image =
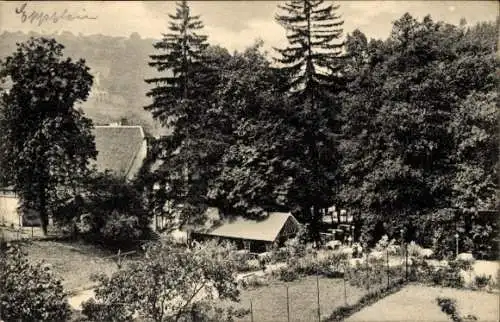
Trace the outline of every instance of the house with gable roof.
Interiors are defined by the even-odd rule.
[[[142,126],[129,126],[116,123],[104,126],[95,126],[93,130],[95,138],[96,149],[98,153],[96,160],[91,163],[96,166],[98,171],[104,171],[108,170],[118,177],[128,181],[132,180],[139,172],[147,156],[147,140],[144,132]],[[24,214],[21,215],[18,211],[19,201],[18,197],[10,187],[0,188],[0,225],[7,226],[39,226],[39,220],[36,213]]]
[[[117,123],[104,126],[95,126],[94,130],[96,149],[98,153],[95,163],[97,170],[103,172],[107,170],[111,171],[115,175],[129,181],[133,179],[138,173],[142,166],[147,156],[147,142],[145,134],[141,126],[132,126]]]

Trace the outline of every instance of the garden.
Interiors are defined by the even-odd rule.
[[[20,245],[20,252],[3,263],[14,262],[19,271],[3,271],[5,280],[16,280],[24,278],[23,270],[36,271],[37,267],[49,275],[39,275],[47,293],[53,288],[51,280],[60,286],[59,303],[65,303],[68,296],[72,307],[61,306],[78,313],[66,313],[81,321],[105,321],[151,315],[152,303],[162,303],[167,315],[175,312],[185,314],[207,314],[206,319],[242,321],[341,321],[349,317],[353,321],[365,320],[367,316],[392,317],[396,320],[407,320],[416,312],[428,312],[421,318],[427,320],[437,316],[446,319],[445,311],[454,303],[453,309],[464,317],[471,315],[486,321],[499,312],[490,306],[498,291],[499,270],[496,263],[476,260],[469,254],[460,254],[456,259],[442,260],[433,259],[432,251],[411,243],[404,248],[385,236],[370,250],[361,250],[359,245],[315,248],[311,244],[299,242],[300,237],[288,241],[284,246],[258,256],[233,249],[230,245],[201,244],[189,249],[164,241],[153,243],[142,252],[134,254],[118,254],[83,243],[52,240],[27,241]],[[92,288],[94,298],[78,298],[75,292]],[[14,287],[20,299],[30,295],[30,289],[17,289],[12,283],[4,287]],[[400,309],[387,311],[392,303],[401,304]],[[406,309],[401,303],[415,303],[415,307]],[[173,293],[169,295],[160,292],[169,288]],[[218,309],[207,313],[207,307]],[[9,307],[2,307],[3,312],[9,311]],[[185,290],[192,296],[182,295]],[[181,279],[177,273],[184,271]],[[73,303],[77,297],[81,303]],[[438,297],[447,300],[438,302]],[[175,305],[179,301],[183,304]]]

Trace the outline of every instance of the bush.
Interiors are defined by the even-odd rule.
[[[477,317],[476,317],[472,315],[468,315],[464,317],[460,316],[456,305],[456,301],[453,299],[445,297],[437,297],[436,300],[441,309],[441,311],[447,314],[454,322],[477,321]]]
[[[456,306],[456,302],[454,299],[443,297],[438,297],[436,300],[441,309],[441,311],[447,314],[453,320],[451,321],[457,322],[461,321],[460,316],[459,318],[458,312]]]
[[[300,258],[292,259],[288,261],[288,270],[294,270],[297,276],[303,276],[320,275],[331,278],[343,277],[344,275],[343,271],[349,257],[349,255],[338,251],[334,252],[331,252],[323,258],[319,258],[317,253],[310,253]]]
[[[451,266],[449,267],[443,267],[438,269],[432,273],[431,277],[433,284],[445,287],[463,288],[465,283],[464,279],[460,273],[460,268]]]
[[[178,317],[201,308],[198,304],[202,302],[227,299],[231,301],[237,301],[239,294],[233,260],[227,260],[231,253],[230,249],[217,246],[213,243],[199,245],[191,249],[181,248],[168,240],[148,245],[145,254],[145,261],[130,262],[129,266],[114,273],[111,277],[100,275],[97,279],[100,285],[95,289],[97,303],[87,302],[84,306],[88,308],[86,312],[96,317],[105,317],[104,321],[113,320],[127,319],[135,313],[139,319],[157,321],[173,320]]]
[[[60,280],[54,277],[49,268],[40,263],[33,265],[29,263],[25,253],[23,253],[18,246],[8,245],[6,250],[4,249],[0,255],[0,306],[1,318],[6,321],[65,321],[69,319],[71,312]]]
[[[479,288],[483,288],[487,286],[490,282],[492,278],[490,274],[490,276],[487,276],[484,274],[476,276],[475,277],[474,282],[475,286]]]
[[[78,226],[81,234],[90,242],[96,242],[112,248],[118,248],[122,249],[131,248],[141,245],[143,240],[151,238],[151,231],[149,227],[150,219],[142,194],[134,185],[120,180],[107,173],[103,174],[97,174],[90,178],[87,185],[88,190],[85,197],[82,202],[81,211],[86,214],[81,217]]]
[[[271,254],[271,259],[270,263],[285,262],[293,256],[292,250],[286,247],[281,247],[283,248],[279,248],[273,249],[273,250]]]
[[[235,309],[231,307],[227,309],[219,306],[213,301],[203,301],[195,303],[192,307],[181,314],[176,321],[183,322],[196,322],[200,321],[209,322],[230,322],[234,321],[234,317],[241,318],[251,312],[247,309]]]
[[[285,282],[291,282],[298,279],[299,275],[295,267],[283,267],[281,268],[275,272],[274,271],[272,275],[277,274],[278,279]]]
[[[96,321],[125,322],[133,321],[133,312],[126,310],[124,306],[118,303],[114,304],[110,304],[98,303],[94,299],[90,299],[87,301],[82,303],[82,314],[88,318],[85,320]]]
[[[252,275],[250,276],[242,279],[240,285],[244,288],[256,288],[269,285],[269,284],[268,280],[264,277],[256,276],[257,275]]]

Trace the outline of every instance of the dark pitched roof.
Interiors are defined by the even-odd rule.
[[[141,126],[95,126],[94,130],[96,149],[98,152],[96,163],[97,169],[100,171],[110,170],[116,175],[123,177],[127,176],[134,161],[141,148],[145,136]]]

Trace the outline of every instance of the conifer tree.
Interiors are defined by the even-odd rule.
[[[165,126],[172,129],[172,134],[154,141],[150,160],[158,165],[151,175],[152,182],[160,183],[162,187],[152,195],[152,204],[160,205],[161,210],[167,200],[173,209],[180,210],[180,216],[183,223],[194,218],[202,212],[204,201],[205,177],[202,173],[206,162],[202,159],[211,145],[206,143],[205,118],[214,87],[216,83],[213,63],[206,36],[199,33],[204,28],[199,16],[193,16],[186,1],[177,2],[176,14],[170,16],[169,33],[163,35],[163,39],[153,45],[159,52],[152,55],[149,65],[159,72],[159,77],[145,80],[148,84],[156,85],[146,94],[154,100],[146,109]]]
[[[175,15],[169,14],[170,20],[169,27],[170,33],[164,34],[162,40],[154,44],[154,48],[161,53],[150,55],[151,61],[149,65],[157,69],[161,76],[146,80],[147,83],[156,85],[146,95],[154,99],[151,105],[144,107],[150,112],[166,126],[168,120],[176,119],[185,114],[185,105],[181,104],[184,100],[201,98],[204,90],[200,83],[200,79],[195,79],[206,66],[203,61],[204,53],[208,46],[207,36],[197,33],[204,27],[199,16],[192,16],[187,1],[183,0],[182,2],[178,2]]]
[[[314,100],[316,95],[321,93],[327,89],[331,89],[339,79],[340,65],[339,61],[343,45],[339,40],[343,32],[342,28],[343,22],[335,12],[340,6],[326,5],[323,0],[294,0],[278,6],[284,13],[276,16],[276,21],[286,29],[289,46],[283,49],[276,49],[282,57],[275,60],[282,65],[282,69],[287,72],[291,77],[289,85],[291,90],[305,99]]]
[[[295,171],[293,188],[289,193],[290,204],[297,210],[298,217],[309,225],[311,236],[317,243],[321,241],[319,233],[321,219],[325,209],[333,204],[334,188],[336,184],[336,162],[338,158],[336,151],[336,134],[338,127],[337,113],[340,109],[335,97],[342,85],[341,61],[343,44],[341,40],[343,22],[335,12],[340,6],[328,5],[321,0],[303,0],[299,1],[290,1],[279,7],[284,13],[276,15],[276,21],[286,29],[289,46],[283,49],[276,49],[281,57],[276,59],[281,72],[288,77],[288,89],[294,102],[290,109],[293,116],[289,120],[296,128],[299,134],[296,138],[298,171]]]

